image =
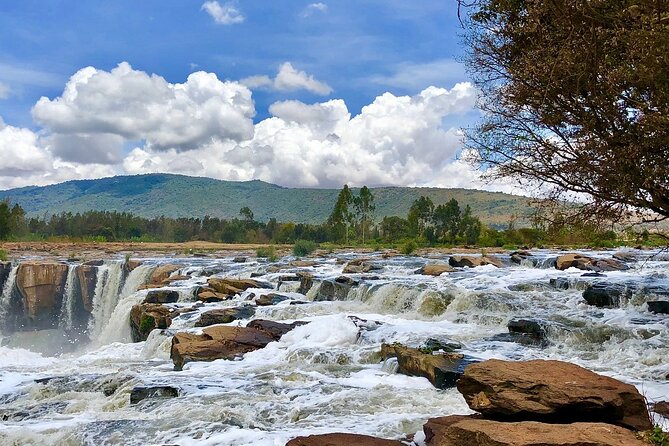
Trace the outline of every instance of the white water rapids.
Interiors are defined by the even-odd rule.
[[[447,260],[412,257],[372,258],[382,269],[351,277],[360,282],[349,291],[344,288],[334,301],[322,300],[327,292],[320,282],[341,276],[342,266],[332,255],[318,260],[314,267],[290,267],[287,259],[280,261],[282,271],[266,273],[270,264],[260,262],[234,263],[231,258],[173,258],[191,278],[169,285],[183,297],[170,307],[189,308],[195,303],[186,301],[196,287],[205,285],[208,277],[256,277],[290,299],[273,306],[257,307],[254,317],[230,325],[245,324],[252,319],[269,319],[283,322],[308,321],[263,349],[244,355],[243,360],[189,363],[177,373],[169,357],[171,334],[178,330],[191,330],[202,311],[248,303],[245,299],[271,290],[251,289],[231,301],[203,305],[176,318],[167,332],[153,331],[146,342],[130,343],[128,317],[131,307],[144,299],[147,291],[134,291],[146,281],[157,259],[147,259],[125,279],[116,279],[115,262],[104,263],[93,303],[92,342],[72,353],[50,358],[24,349],[0,347],[0,445],[282,445],[293,436],[331,432],[353,432],[389,438],[402,438],[420,431],[428,417],[471,413],[457,389],[437,390],[426,379],[396,374],[397,362],[379,360],[380,343],[398,342],[417,347],[430,338],[462,345],[461,352],[479,359],[556,359],[569,361],[636,385],[650,401],[669,400],[669,316],[649,313],[646,300],[669,300],[669,259],[645,259],[649,253],[635,252],[640,258],[629,270],[605,273],[600,277],[583,277],[584,270],[559,271],[549,266],[558,253],[535,251],[536,263],[510,264],[503,268],[488,266],[463,269],[434,278],[413,273],[427,262]],[[509,342],[493,336],[507,333],[507,321],[517,317],[537,319],[546,323],[549,344],[544,348]],[[599,308],[587,305],[582,296],[585,283],[595,282],[631,285],[637,290],[618,308]],[[166,385],[180,389],[178,398],[146,400],[132,406],[128,399],[133,386]],[[314,285],[305,295],[297,293],[298,284],[285,279],[299,271],[314,275]],[[564,280],[562,288],[549,284],[551,279]],[[369,321],[357,325],[348,315]],[[611,252],[593,254],[610,258]],[[353,253],[338,256],[352,259]]]

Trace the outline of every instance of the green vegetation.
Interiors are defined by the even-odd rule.
[[[298,257],[300,257],[308,255],[315,251],[318,248],[318,244],[310,240],[296,240],[293,249],[293,254]]]
[[[277,255],[275,247],[271,246],[269,247],[258,248],[256,251],[256,257],[261,258],[266,258],[268,261],[273,262],[277,260]]]
[[[415,241],[414,240],[410,240],[401,245],[400,252],[405,255],[412,255],[415,251],[417,249],[417,245]]]
[[[656,426],[648,433],[647,438],[652,445],[657,446],[669,446],[669,434],[665,432],[658,426]]]
[[[5,262],[9,260],[9,256],[8,252],[4,249],[0,249],[0,261]]]

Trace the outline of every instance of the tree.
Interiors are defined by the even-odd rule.
[[[249,207],[246,206],[241,208],[239,213],[242,218],[248,222],[250,222],[254,220],[254,215],[252,211]]]
[[[444,205],[440,205],[436,207],[433,216],[434,221],[437,233],[445,242],[455,243],[457,236],[460,231],[460,227],[461,213],[458,202],[453,198]]]
[[[481,92],[480,106],[484,112],[483,122],[475,129],[467,131],[465,146],[471,158],[481,165],[489,178],[510,178],[519,180],[527,186],[539,187],[555,203],[557,199],[576,198],[583,204],[571,209],[592,219],[604,217],[620,221],[634,214],[655,221],[669,218],[669,59],[669,3],[657,0],[562,0],[554,1],[520,0],[459,0],[470,11],[465,39],[470,49],[466,62],[475,84]]]
[[[0,202],[0,240],[5,240],[9,237],[11,229],[11,212],[10,207],[8,201],[5,200]]]
[[[460,235],[467,244],[476,244],[480,237],[482,229],[482,225],[479,219],[471,214],[471,209],[469,205],[466,205],[465,209],[462,213],[460,221]]]
[[[413,202],[409,210],[408,219],[410,226],[414,233],[419,237],[424,237],[426,227],[432,222],[434,210],[434,205],[432,201],[429,197],[421,196]]]
[[[353,195],[348,186],[349,185],[344,185],[338,196],[332,212],[328,220],[328,224],[333,228],[334,236],[337,240],[342,240],[342,235],[348,245],[348,239],[349,227],[353,221],[353,215],[349,208],[353,201]]]
[[[366,227],[370,224],[373,219],[373,214],[375,210],[374,197],[370,190],[367,186],[363,186],[360,191],[358,197],[354,197],[353,201],[358,215],[359,215],[360,219],[363,246],[365,243]]]

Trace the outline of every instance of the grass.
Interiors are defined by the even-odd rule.
[[[5,262],[9,260],[9,256],[8,251],[4,249],[0,249],[0,261]]]
[[[296,257],[300,257],[308,255],[315,251],[318,247],[318,244],[312,241],[306,240],[297,240],[293,247],[293,253]]]
[[[257,249],[256,252],[256,257],[261,258],[265,258],[269,261],[274,263],[277,259],[277,255],[275,247],[271,246],[267,247],[262,247]]]

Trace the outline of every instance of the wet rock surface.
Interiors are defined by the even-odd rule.
[[[388,440],[364,435],[341,433],[334,433],[330,434],[314,435],[295,438],[286,443],[286,446],[402,446],[405,444],[396,440]]]
[[[217,324],[226,324],[241,319],[250,319],[255,313],[255,307],[246,304],[245,306],[211,310],[207,311],[201,314],[199,318],[195,323],[195,327],[204,327]]]
[[[172,321],[170,309],[160,304],[148,303],[133,306],[130,313],[130,321],[132,337],[133,342],[138,342],[145,341],[152,330],[157,329],[165,329],[169,327]]]
[[[148,292],[146,297],[143,303],[163,304],[166,303],[176,303],[179,299],[179,294],[177,291],[169,290],[153,290]]]
[[[144,400],[162,398],[160,399],[169,398],[175,398],[179,396],[179,389],[171,386],[137,386],[132,389],[130,396],[130,404],[137,404]]]

